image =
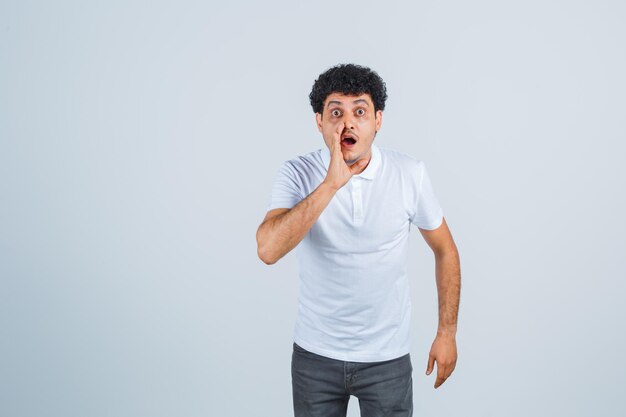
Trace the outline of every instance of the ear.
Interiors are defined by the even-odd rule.
[[[375,123],[376,131],[379,131],[381,127],[382,123],[382,116],[383,114],[382,110],[377,110],[376,112]]]
[[[316,113],[316,122],[319,132],[322,133],[322,116],[320,113]]]

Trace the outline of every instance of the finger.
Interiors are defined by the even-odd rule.
[[[441,366],[440,367],[438,362],[437,367],[437,376],[436,381],[434,387],[437,388],[447,379],[447,375],[446,368]]]
[[[336,137],[340,138],[341,135],[345,127],[345,122],[340,122],[337,127],[336,132],[335,130]]]
[[[434,359],[435,359],[433,355],[429,354],[429,357],[427,366],[426,375],[430,375],[431,371],[432,372],[434,365]]]
[[[345,126],[345,122],[340,122],[342,123],[339,123],[334,133],[334,149],[339,150],[341,149],[341,135],[343,132]]]
[[[449,376],[447,377],[443,377],[439,378],[439,377],[437,378],[435,383],[434,388],[437,388],[443,384],[449,377]]]

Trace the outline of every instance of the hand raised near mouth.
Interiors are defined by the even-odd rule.
[[[344,160],[341,148],[341,135],[346,125],[343,122],[338,125],[336,130],[333,134],[333,140],[330,148],[331,158],[326,177],[324,181],[332,187],[337,190],[344,186],[350,179],[353,175],[361,173],[368,163],[368,159],[361,159],[349,166]]]

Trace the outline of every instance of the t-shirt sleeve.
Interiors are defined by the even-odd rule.
[[[418,172],[420,173],[418,179],[419,183],[417,195],[411,221],[414,225],[422,229],[433,230],[437,228],[441,225],[443,218],[443,211],[436,196],[432,185],[424,162],[420,160]]]
[[[267,211],[277,208],[292,208],[303,199],[300,185],[301,183],[295,169],[289,161],[285,161],[276,173],[272,187],[270,200],[267,206]]]

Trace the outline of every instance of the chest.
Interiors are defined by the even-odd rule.
[[[387,183],[371,181],[353,176],[350,182],[340,189],[320,216],[309,232],[310,239],[320,248],[343,253],[362,253],[380,251],[391,247],[408,234],[410,223],[405,190],[398,184],[391,185]]]

